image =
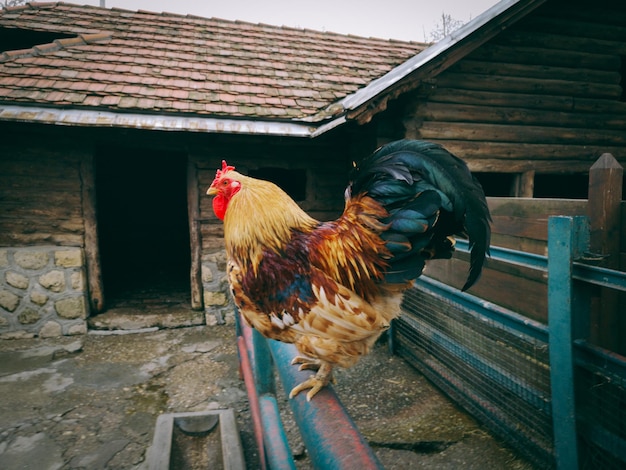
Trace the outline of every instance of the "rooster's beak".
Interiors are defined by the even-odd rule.
[[[218,192],[216,188],[212,186],[207,190],[206,194],[210,196],[218,195],[217,194]]]

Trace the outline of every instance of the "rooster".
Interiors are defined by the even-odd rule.
[[[266,337],[295,345],[300,354],[292,363],[318,372],[291,390],[290,399],[306,389],[308,401],[332,379],[333,366],[350,367],[367,352],[399,313],[402,293],[422,273],[427,259],[450,258],[454,249],[454,235],[468,236],[471,252],[469,273],[463,291],[472,286],[479,278],[490,243],[490,217],[483,190],[463,161],[437,144],[423,141],[401,140],[383,146],[353,168],[345,195],[345,209],[337,221],[321,222],[312,218],[275,184],[243,175],[224,162],[207,192],[213,199],[213,211],[224,224],[224,238],[228,260],[227,273],[233,299],[245,321]]]

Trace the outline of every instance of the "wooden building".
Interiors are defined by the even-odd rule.
[[[86,321],[140,291],[145,304],[165,299],[175,290],[183,292],[199,323],[221,321],[232,311],[225,285],[222,233],[205,192],[223,158],[245,173],[276,180],[313,216],[328,220],[343,208],[343,190],[351,163],[385,142],[405,137],[438,141],[467,161],[491,196],[586,197],[588,169],[602,153],[610,152],[622,165],[626,162],[626,98],[623,91],[626,59],[626,7],[613,1],[584,2],[504,0],[447,38],[433,45],[365,38],[212,19],[54,3],[38,3],[0,11],[0,215],[0,332],[1,336],[76,334],[86,331]],[[147,291],[157,292],[157,299],[148,298]]]

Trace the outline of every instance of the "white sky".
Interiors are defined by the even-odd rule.
[[[455,19],[465,23],[474,18],[498,2],[498,0],[311,0],[305,1],[295,0],[106,0],[106,7],[116,7],[131,10],[143,10],[193,15],[268,24],[278,26],[288,26],[362,36],[413,41],[425,41],[429,32],[434,29],[440,21],[442,13],[449,14]],[[98,6],[101,0],[65,0],[71,3],[86,4]]]

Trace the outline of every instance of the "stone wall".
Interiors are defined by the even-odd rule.
[[[0,248],[0,338],[47,337],[83,334],[87,332],[86,320],[88,313],[87,291],[83,252],[81,248],[50,246],[39,246],[22,248]]]
[[[230,323],[234,322],[235,305],[231,297],[226,274],[226,253],[222,251],[202,256],[202,276],[203,298],[205,313],[205,320],[207,325]]]

